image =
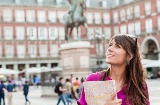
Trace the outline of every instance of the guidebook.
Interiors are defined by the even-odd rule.
[[[115,80],[109,80],[107,81],[88,81],[83,83],[85,95],[85,100],[86,98],[87,105],[104,105],[107,99],[114,93],[116,93],[116,89]]]

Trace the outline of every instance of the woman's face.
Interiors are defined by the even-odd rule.
[[[106,54],[106,61],[108,64],[115,65],[121,65],[126,64],[126,60],[127,58],[126,57],[127,53],[126,52],[121,45],[119,45],[113,40],[115,39],[113,39],[108,48]]]

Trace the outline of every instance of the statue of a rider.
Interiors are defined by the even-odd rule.
[[[76,8],[78,0],[68,0],[68,1],[70,5],[69,11],[68,14],[69,14],[71,18],[69,19],[71,19],[70,22],[71,23],[75,22],[74,21],[73,18],[74,12]]]

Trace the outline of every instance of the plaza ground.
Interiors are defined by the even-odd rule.
[[[57,101],[57,97],[58,98],[56,94],[55,94],[53,90],[53,93],[54,95],[50,97],[41,97],[42,91],[41,87],[38,88],[38,89],[32,86],[30,88],[29,99],[31,102],[31,104],[29,105],[56,105]],[[160,105],[160,79],[158,80],[147,80],[148,87],[149,89],[150,99],[151,105]],[[13,105],[25,105],[25,101],[24,96],[22,91],[18,91],[20,92],[13,92]],[[71,105],[77,105],[75,100],[73,100],[73,104]],[[62,103],[62,101],[60,105],[64,105]],[[6,98],[6,102],[7,104],[7,100]]]

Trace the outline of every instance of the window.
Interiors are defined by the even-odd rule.
[[[90,0],[86,0],[86,7],[90,7]]]
[[[35,27],[28,27],[27,30],[27,35],[30,40],[34,40],[37,39],[37,31]]]
[[[110,14],[108,13],[104,13],[103,16],[104,24],[109,24],[110,22]]]
[[[134,34],[134,23],[129,23],[128,26],[128,33],[130,34]]]
[[[38,14],[38,22],[42,23],[46,22],[46,15],[45,11],[41,10],[41,12],[39,9]]]
[[[157,11],[160,12],[160,0],[157,0]]]
[[[54,44],[56,45],[51,45],[50,48],[50,55],[53,57],[58,57],[58,54],[59,50],[58,45]]]
[[[120,28],[121,32],[121,34],[126,34],[127,33],[126,30],[126,25],[122,25]]]
[[[87,15],[87,22],[88,24],[92,24],[93,22],[93,14],[90,12],[88,12]]]
[[[23,45],[17,45],[17,54],[18,58],[24,58],[25,56],[25,46]]]
[[[152,31],[152,19],[146,19],[145,24],[146,28],[146,32],[149,33],[153,32]]]
[[[126,17],[125,19],[125,10],[124,9],[120,11],[121,21],[125,21]]]
[[[90,59],[89,56],[80,56],[80,68],[89,68],[90,67],[89,63]]]
[[[48,36],[47,30],[48,29],[44,27],[40,27],[39,29],[38,27],[38,39],[41,40],[47,40],[48,39],[47,34]]]
[[[5,52],[6,58],[13,58],[14,54],[14,50],[13,45],[6,45],[5,48]]]
[[[47,54],[48,50],[47,45],[40,45],[39,47],[40,53],[40,57],[47,57]]]
[[[2,45],[0,45],[0,59],[2,56]]]
[[[141,33],[141,27],[140,22],[135,22],[135,34],[138,35]]]
[[[134,12],[135,18],[141,17],[140,16],[140,6],[138,5],[134,7]]]
[[[63,0],[56,0],[56,4],[62,4]]]
[[[101,14],[99,13],[94,13],[95,24],[100,24],[101,22]]]
[[[94,35],[94,28],[88,28],[87,32],[88,38],[89,39],[91,39],[95,37],[91,35]]]
[[[133,17],[133,8],[131,7],[130,6],[127,10],[127,19],[132,19]]]
[[[13,38],[13,28],[9,26],[5,26],[7,27],[4,27],[4,36],[6,40],[12,40]]]
[[[25,21],[24,14],[24,10],[15,10],[15,18],[16,22],[24,22]]]
[[[114,28],[114,34],[119,34],[120,32],[119,33],[119,28],[120,27],[116,26]]]
[[[37,0],[37,3],[40,4],[38,5],[43,4],[43,0]]]
[[[35,22],[35,11],[33,10],[27,10],[26,13],[27,14],[26,19],[27,17],[27,22]]]
[[[58,11],[58,18],[60,23],[63,23],[64,22],[63,17],[65,13],[64,11]]]
[[[114,23],[117,23],[118,21],[118,12],[114,12],[113,16],[114,20]]]
[[[104,0],[100,2],[100,7],[107,8],[107,1]]]
[[[59,29],[59,40],[64,40],[65,39],[65,35],[64,28],[61,27],[57,29]]]
[[[12,10],[8,9],[4,9],[3,12],[3,21],[7,22],[11,22],[12,20]]]
[[[16,38],[19,40],[23,40],[24,38],[24,27],[16,27]]]
[[[146,15],[150,15],[151,13],[151,2],[147,2],[146,4],[145,2],[145,13]]]
[[[48,17],[50,22],[55,23],[57,19],[56,14],[56,12],[54,11],[49,11],[48,13]]]
[[[99,44],[96,44],[96,51],[97,55],[103,55],[103,46],[100,42]]]
[[[105,28],[104,29],[105,38],[107,39],[110,39],[111,37],[111,28],[107,27]]]
[[[49,28],[49,38],[50,40],[54,40],[58,39],[58,30],[55,26],[55,28]]]
[[[160,29],[160,15],[158,18],[158,29]]]
[[[37,53],[37,49],[36,45],[29,45],[29,56],[32,58],[36,57]]]

